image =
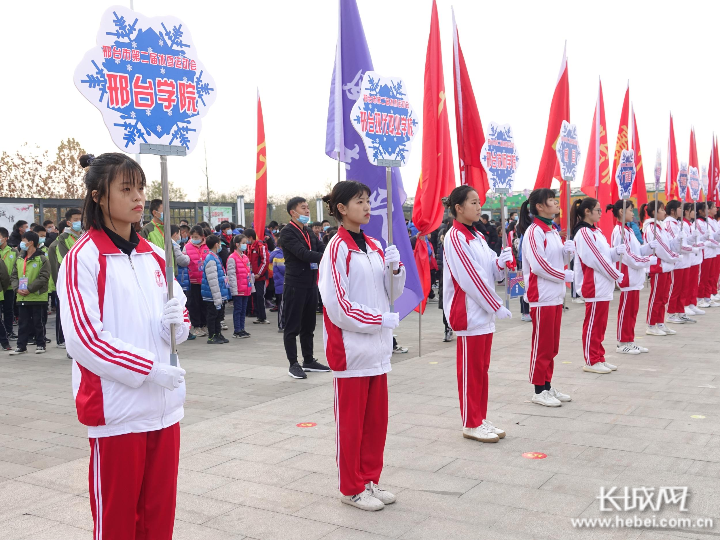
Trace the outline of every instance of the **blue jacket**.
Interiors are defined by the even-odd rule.
[[[201,292],[203,301],[213,302],[216,306],[220,306],[223,300],[229,300],[230,296],[228,287],[228,283],[223,266],[219,258],[215,253],[212,252],[207,255],[202,267],[202,273]]]
[[[285,263],[284,254],[281,248],[277,248],[271,252],[269,256],[269,260],[273,268],[273,279],[276,294],[281,294],[283,293],[285,277]]]
[[[183,290],[186,291],[190,290],[191,285],[189,275],[189,270],[187,266],[186,267],[178,266],[177,279]]]

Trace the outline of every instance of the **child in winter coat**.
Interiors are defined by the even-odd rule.
[[[254,280],[250,262],[246,254],[248,239],[244,236],[238,235],[233,238],[231,245],[232,247],[232,252],[227,260],[227,268],[229,289],[233,299],[233,310],[234,338],[247,338],[251,336],[245,329],[245,321],[247,306],[251,295],[253,291]]]
[[[218,255],[221,247],[220,240],[216,235],[209,235],[206,240],[206,244],[209,250],[203,265],[201,291],[206,308],[208,335],[207,344],[222,344],[230,342],[221,334],[221,317],[220,311],[223,307],[223,301],[229,300],[228,280],[225,274],[222,263]]]
[[[277,247],[270,253],[269,258],[271,265],[274,284],[274,290],[277,309],[278,307],[278,328],[281,332],[284,328],[283,311],[283,295],[285,275],[285,261],[280,238],[278,238]]]

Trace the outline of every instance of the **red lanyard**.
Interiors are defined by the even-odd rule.
[[[23,272],[23,276],[21,277],[25,277],[26,273],[27,257],[24,260]]]
[[[301,233],[307,244],[309,249],[312,250],[309,233],[307,233],[302,229],[293,221],[291,221],[291,225],[292,225],[301,232]]]

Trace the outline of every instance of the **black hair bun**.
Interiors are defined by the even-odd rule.
[[[450,208],[451,206],[449,197],[443,197],[441,200],[442,204],[447,208]]]
[[[86,168],[91,165],[92,161],[96,158],[93,154],[85,154],[81,156],[80,155],[79,161],[80,165],[82,168]]]

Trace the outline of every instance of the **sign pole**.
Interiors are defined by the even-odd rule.
[[[626,218],[625,220],[626,204],[626,200],[624,197],[622,200],[623,204],[622,209],[622,219],[621,238],[621,242],[624,246],[625,242],[625,226]]]
[[[501,218],[502,238],[503,250],[508,246],[507,235],[507,231],[506,226],[504,222],[507,212],[505,206],[505,197],[504,192],[501,196]],[[505,265],[504,271],[505,279],[505,307],[509,310],[509,299],[510,291],[508,275],[509,271],[506,263]]]
[[[387,209],[388,218],[387,216],[388,238],[387,245],[393,245],[393,224],[392,217],[393,207],[392,184],[392,167],[388,166],[386,168]],[[390,300],[390,312],[394,312],[393,287],[392,273],[395,271],[391,265],[390,269],[391,275],[389,282],[390,286],[389,290]]]
[[[418,344],[419,346],[419,357],[423,356],[422,355],[422,323],[421,325],[422,317],[422,311],[419,311],[419,327],[418,325],[419,333],[419,340]]]
[[[571,202],[571,183],[572,177],[565,177],[566,187],[566,195],[567,199],[566,214],[566,224],[567,222],[566,231],[566,240],[570,240],[571,230],[571,220],[570,216]]]
[[[338,166],[337,177],[337,181],[340,182],[341,178],[341,166],[340,153],[338,150],[337,155]]]

